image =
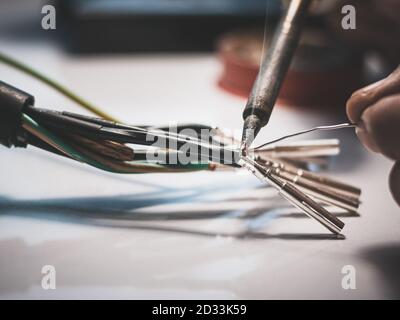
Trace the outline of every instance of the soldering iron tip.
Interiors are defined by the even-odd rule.
[[[248,149],[251,145],[261,128],[261,122],[259,118],[255,115],[249,115],[245,120],[243,129],[241,143],[241,147],[242,155],[247,152]]]

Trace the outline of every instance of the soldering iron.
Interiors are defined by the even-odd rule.
[[[266,54],[263,55],[258,75],[253,86],[245,108],[243,114],[244,123],[241,146],[242,150],[246,152],[261,129],[268,123],[274,106],[284,79],[293,57],[298,44],[303,24],[309,7],[312,0],[292,0],[290,3],[286,12],[281,19],[274,35],[271,46]]]

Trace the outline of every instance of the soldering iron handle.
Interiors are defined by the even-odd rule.
[[[268,122],[285,76],[289,67],[300,37],[301,29],[309,7],[311,0],[292,0],[285,14],[281,19],[273,37],[272,43],[262,60],[259,72],[254,84],[246,106],[243,115],[244,120],[251,115],[255,115],[259,118],[261,126],[265,126]]]

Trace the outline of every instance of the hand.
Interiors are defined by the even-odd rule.
[[[393,196],[400,206],[400,65],[393,73],[386,78],[353,93],[347,103],[347,114],[352,123],[357,123],[357,134],[362,143],[371,151],[381,153],[391,159],[396,161],[390,175],[390,186]]]

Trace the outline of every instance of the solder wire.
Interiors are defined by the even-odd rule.
[[[330,125],[324,126],[320,126],[309,129],[284,136],[274,140],[268,142],[258,146],[254,148],[248,149],[251,150],[257,150],[268,145],[279,142],[286,139],[297,136],[316,131],[324,131],[341,129],[348,128],[352,128],[356,127],[356,123],[344,123],[340,124]]]

